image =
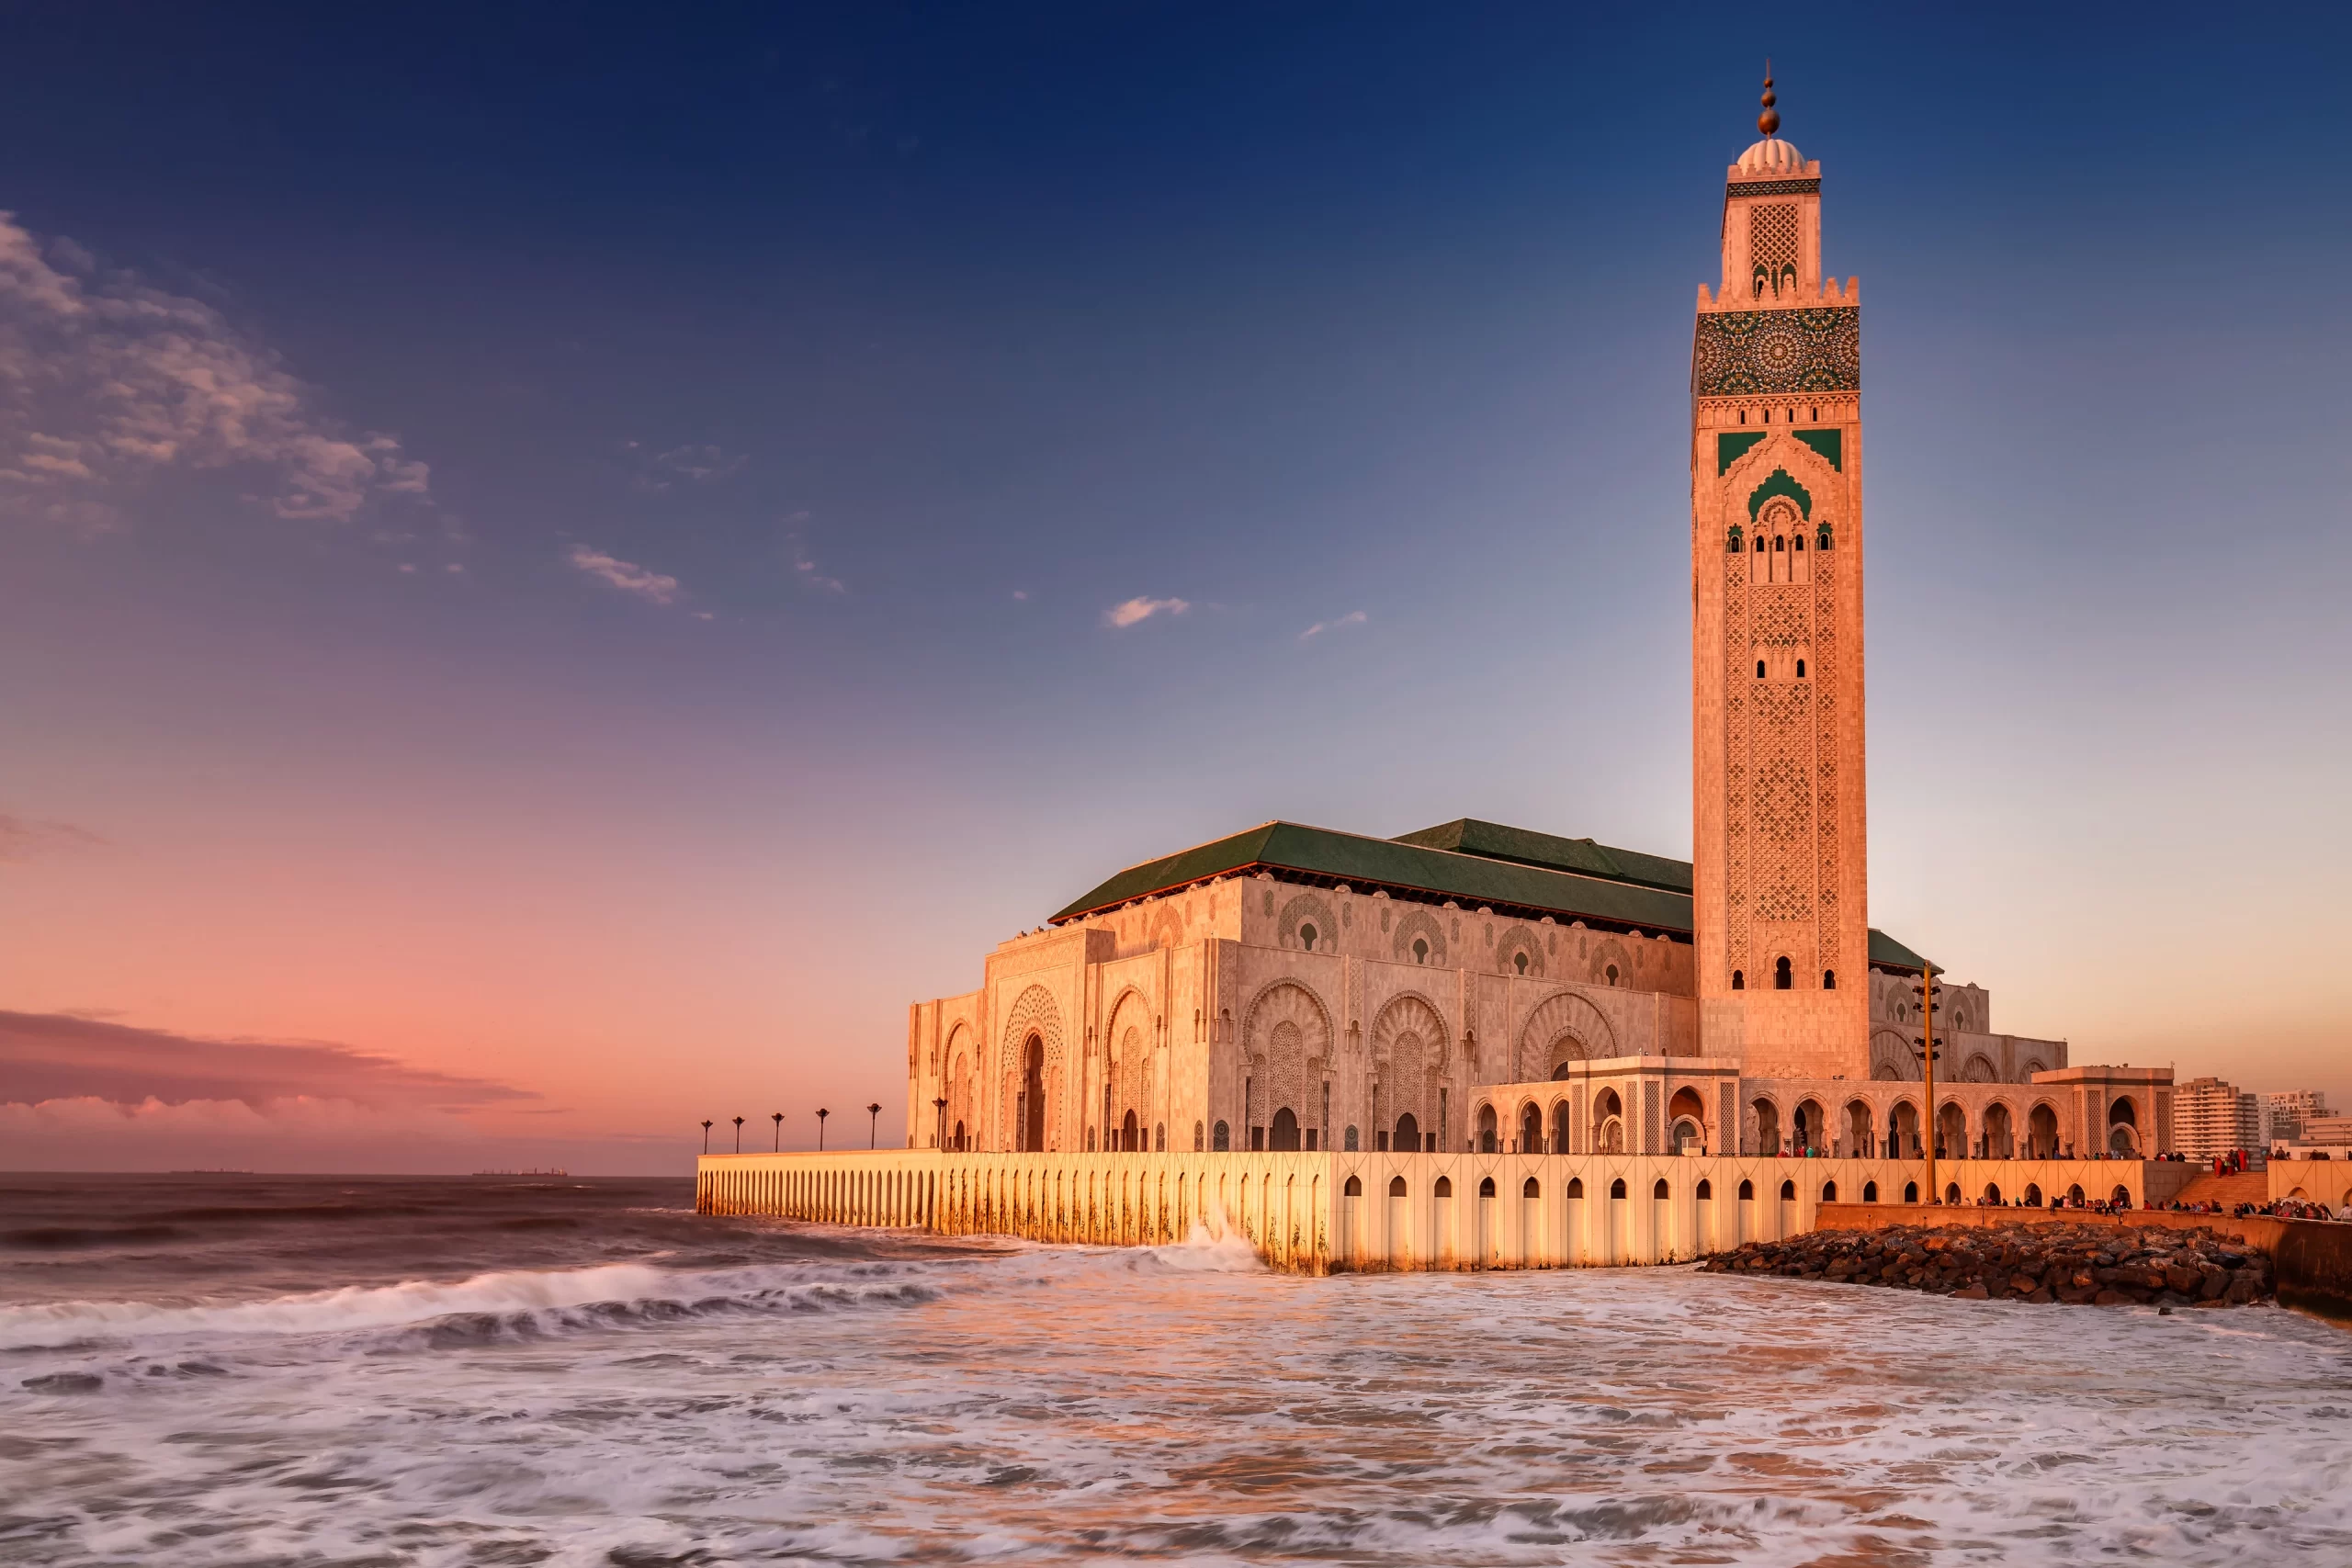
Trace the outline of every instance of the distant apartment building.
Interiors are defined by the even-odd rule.
[[[2263,1142],[2273,1145],[2291,1145],[2305,1142],[2307,1120],[2328,1117],[2323,1090],[2304,1089],[2265,1093],[2260,1096],[2263,1111]]]
[[[2173,1148],[2188,1159],[2201,1162],[2219,1157],[2239,1148],[2256,1152],[2264,1148],[2264,1108],[2260,1098],[2216,1077],[2207,1077],[2177,1083],[2173,1099]]]

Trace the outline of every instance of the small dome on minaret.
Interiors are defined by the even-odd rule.
[[[1768,60],[1757,125],[1763,139],[1749,146],[1739,158],[1737,166],[1742,174],[1769,174],[1792,173],[1801,168],[1804,159],[1792,144],[1775,136],[1781,123],[1770,63]]]

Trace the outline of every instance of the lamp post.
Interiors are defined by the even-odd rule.
[[[818,1118],[820,1122],[820,1141],[819,1147],[820,1153],[824,1147],[824,1142],[826,1120],[830,1114],[829,1110],[820,1107],[816,1112]]]
[[[704,1136],[703,1152],[706,1156],[708,1152],[708,1142],[709,1133],[713,1123],[710,1120],[705,1119],[701,1123]]]
[[[733,1118],[733,1123],[735,1131],[735,1153],[740,1156],[741,1148],[741,1131],[745,1119],[740,1115]]]
[[[868,1106],[870,1118],[869,1143],[869,1149],[876,1148],[878,1138],[878,1112],[882,1107],[877,1101]]]
[[[1914,1038],[1923,1052],[1923,1073],[1927,1116],[1924,1142],[1927,1190],[1922,1196],[1928,1203],[1938,1204],[1942,1201],[1937,1184],[1937,1144],[1939,1132],[1939,1118],[1935,1101],[1934,1063],[1936,1053],[1933,1021],[1934,965],[1923,959],[1922,980],[1912,987],[1922,1008],[1923,1035]]]
[[[781,1122],[784,1118],[784,1112],[778,1111],[772,1113],[772,1119],[775,1128],[775,1152],[780,1153],[780,1134]]]
[[[944,1097],[935,1098],[933,1104],[937,1112],[938,1131],[935,1146],[944,1152],[946,1148],[944,1131],[944,1112],[949,1101]]]

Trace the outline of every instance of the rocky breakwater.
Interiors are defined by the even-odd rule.
[[[2204,1229],[2182,1231],[2043,1223],[1984,1227],[1896,1227],[1871,1232],[1817,1231],[1774,1242],[1752,1242],[1703,1259],[1701,1271],[1792,1278],[1917,1290],[1964,1299],[2105,1305],[2136,1303],[2175,1307],[2220,1307],[2252,1303],[2273,1294],[2273,1269],[2263,1255]]]

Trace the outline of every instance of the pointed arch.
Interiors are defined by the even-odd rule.
[[[999,1148],[1020,1148],[1015,1117],[1021,1112],[1023,1064],[1022,1058],[1024,1043],[1034,1035],[1042,1043],[1046,1134],[1051,1142],[1057,1130],[1060,1087],[1066,1073],[1064,1029],[1052,994],[1043,985],[1030,984],[1019,995],[1004,1015],[1000,1062],[1000,1091],[997,1111]]]
[[[1512,1065],[1513,1082],[1549,1079],[1566,1062],[1611,1057],[1619,1054],[1611,1026],[1600,1009],[1578,991],[1563,989],[1546,998],[1531,1010],[1520,1032],[1516,1063]]]
[[[1317,1077],[1330,1058],[1334,1032],[1329,1009],[1309,986],[1284,978],[1267,985],[1253,998],[1244,1015],[1243,1037],[1250,1070],[1259,1086],[1252,1115],[1255,1125],[1270,1125],[1276,1111],[1288,1108],[1302,1124],[1313,1125],[1308,1089],[1310,1074]]]

